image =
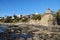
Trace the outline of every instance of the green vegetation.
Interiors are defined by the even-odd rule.
[[[32,14],[32,16],[28,15],[29,16],[25,15],[26,16],[20,15],[20,17],[17,17],[16,15],[10,16],[5,17],[7,18],[2,17],[4,18],[0,19],[1,22],[6,23],[12,23],[23,22],[27,22],[31,19],[36,20],[40,20],[41,19],[41,15],[40,14],[36,15],[37,14]],[[13,18],[12,19],[12,17],[13,17]]]
[[[57,24],[60,25],[60,8],[56,14],[56,16]]]
[[[11,16],[7,16],[7,17],[4,22],[9,23],[13,22],[12,21]]]
[[[28,18],[24,17],[22,17],[21,22],[28,22]]]
[[[15,15],[13,16],[14,18],[13,22],[16,23],[14,22],[19,22],[20,19]]]
[[[34,14],[32,15],[32,19],[36,20],[40,20],[41,19],[41,15],[39,13],[38,15]]]

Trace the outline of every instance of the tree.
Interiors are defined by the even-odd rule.
[[[40,20],[41,19],[41,15],[38,14],[38,15],[33,14],[32,17],[32,19],[36,20]]]
[[[56,14],[56,16],[57,24],[60,25],[60,8]]]
[[[3,16],[2,19],[0,19],[1,22],[4,22],[5,21]]]
[[[28,22],[28,18],[24,17],[22,17],[21,22]]]
[[[15,15],[13,16],[14,18],[14,22],[19,22],[20,19]]]
[[[7,16],[6,20],[5,18],[5,23],[11,23],[12,21],[11,17],[12,18],[11,16]]]

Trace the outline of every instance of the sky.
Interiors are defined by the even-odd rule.
[[[59,8],[60,10],[60,0],[0,0],[0,16],[10,16],[16,14],[17,15],[21,14],[19,15],[25,15],[29,14],[36,13],[36,12],[41,14],[44,13],[47,8],[49,8],[54,11],[56,11],[54,12],[58,11]]]

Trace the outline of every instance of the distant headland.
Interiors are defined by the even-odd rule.
[[[0,17],[0,24],[3,23],[26,23],[29,24],[27,23],[32,24],[37,24],[46,26],[53,25],[60,25],[60,10],[59,10],[56,12],[55,12],[48,8],[49,9],[45,9],[47,10],[42,14],[36,13],[29,15],[16,15],[10,16]]]

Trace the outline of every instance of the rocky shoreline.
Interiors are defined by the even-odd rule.
[[[13,23],[8,23],[6,24],[7,23],[1,24],[0,25],[2,25],[8,26],[8,29],[11,28],[12,31],[14,27],[15,28],[17,29],[20,28],[24,29],[22,31],[23,35],[24,33],[27,34],[28,32],[32,32],[31,35],[33,32],[33,39],[36,40],[60,40],[60,26],[46,26],[38,25],[30,24],[26,24],[22,23],[24,24],[19,24],[17,25]],[[8,25],[8,24],[9,24],[10,25]]]

